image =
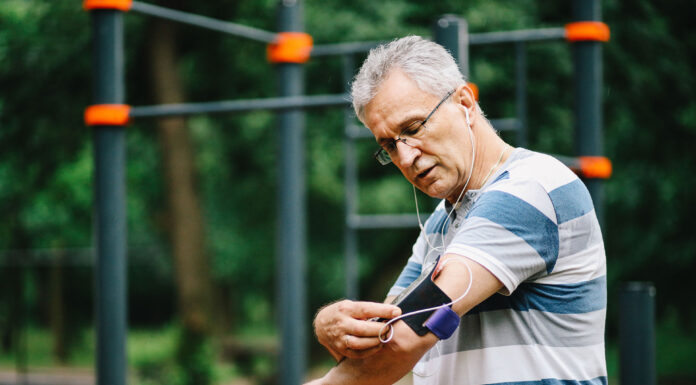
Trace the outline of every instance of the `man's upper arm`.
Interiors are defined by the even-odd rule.
[[[469,268],[471,272],[471,287],[467,295],[452,306],[453,310],[461,316],[483,301],[491,296],[501,289],[503,285],[500,280],[480,264],[466,257],[454,254],[445,254],[442,258],[442,263],[448,261],[445,267],[440,274],[436,277],[435,282],[453,301],[463,294],[469,285]]]

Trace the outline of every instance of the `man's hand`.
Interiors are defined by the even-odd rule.
[[[376,317],[390,319],[400,315],[401,311],[397,306],[371,302],[358,302],[343,300],[324,307],[317,314],[314,321],[314,328],[318,340],[332,355],[338,362],[345,357],[352,358],[362,358],[372,355],[383,346],[378,337],[381,328],[385,324],[368,320]]]

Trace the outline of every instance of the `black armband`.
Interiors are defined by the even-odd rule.
[[[438,264],[434,263],[425,268],[420,276],[400,294],[391,303],[401,308],[403,314],[450,303],[452,301],[433,281],[434,276],[436,276]],[[405,316],[402,320],[420,336],[426,335],[429,331],[434,333],[438,338],[443,339],[449,338],[454,332],[459,325],[460,317],[452,310],[451,305],[439,309]]]

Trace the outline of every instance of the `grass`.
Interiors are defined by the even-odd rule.
[[[174,379],[178,374],[175,359],[179,330],[176,326],[170,325],[159,329],[141,329],[129,330],[127,340],[127,353],[130,378],[129,383],[144,385],[163,383],[176,383]],[[16,352],[0,352],[0,370],[15,371],[23,360],[24,369],[29,372],[53,369],[89,371],[93,370],[95,363],[95,332],[91,329],[83,332],[71,351],[67,361],[63,363],[57,362],[52,352],[52,338],[50,330],[42,328],[26,328],[22,336],[23,340],[21,344],[26,350],[21,356],[17,356]],[[239,377],[239,372],[234,365],[224,362],[214,362],[212,367],[213,377],[216,383],[227,383],[234,379]]]

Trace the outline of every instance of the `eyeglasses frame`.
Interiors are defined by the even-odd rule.
[[[416,121],[401,130],[400,134],[392,142],[396,147],[396,143],[400,141],[405,144],[408,145],[406,141],[407,138],[402,138],[403,134],[416,124],[423,128],[427,122],[445,101],[453,94],[455,90],[451,90],[444,96],[427,116],[424,120],[420,121]],[[373,157],[382,165],[387,165],[392,163],[391,155],[385,150],[383,146],[379,146],[381,147],[373,153]]]

